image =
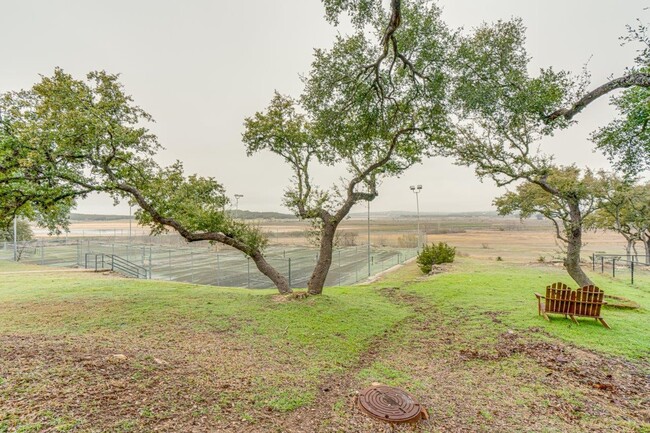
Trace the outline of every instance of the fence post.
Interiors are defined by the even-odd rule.
[[[338,253],[338,286],[341,286],[341,251],[339,248]]]
[[[634,284],[634,270],[635,266],[634,265],[634,261],[632,261],[631,264],[631,284]]]
[[[250,256],[247,256],[247,288],[250,288]]]
[[[216,257],[217,266],[216,269],[216,285],[219,286],[219,282],[220,266],[219,254],[217,252]]]
[[[191,283],[194,283],[194,267],[193,254],[193,250],[190,250],[191,271]]]
[[[601,273],[604,273],[604,256],[601,256]]]
[[[592,270],[595,271],[595,254],[596,253],[592,254]]]
[[[291,287],[291,258],[288,258],[288,283],[290,289]]]
[[[149,279],[153,278],[152,277],[152,248],[150,245],[149,250]]]
[[[615,277],[616,271],[616,260],[615,256],[612,260],[613,267],[612,268],[612,276]]]

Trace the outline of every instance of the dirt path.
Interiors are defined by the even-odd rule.
[[[359,390],[358,376],[361,371],[371,366],[376,360],[389,355],[397,334],[405,328],[412,326],[415,317],[411,315],[396,324],[372,342],[364,353],[360,356],[358,364],[343,375],[332,375],[321,383],[316,400],[312,405],[295,411],[287,416],[281,423],[280,430],[288,433],[293,432],[364,431],[380,432],[388,426],[384,423],[374,422],[359,412],[355,405],[355,399]],[[395,289],[382,289],[382,293],[393,301],[398,301],[392,294]],[[345,419],[345,426],[346,430],[342,430],[338,418],[342,415]],[[260,431],[266,431],[263,427]]]

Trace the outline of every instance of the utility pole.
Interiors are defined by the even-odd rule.
[[[234,196],[236,200],[236,212],[238,212],[238,205],[239,199],[245,197],[241,194],[235,194]]]
[[[368,277],[370,277],[371,273],[371,269],[370,256],[371,252],[370,243],[370,200],[368,200],[367,205],[368,203],[367,222],[367,257],[368,273]]]
[[[410,190],[414,192],[416,197],[417,220],[417,245],[418,251],[420,250],[421,246],[421,238],[420,225],[419,202],[419,193],[420,193],[422,189],[422,185],[416,185],[418,186],[411,185]]]

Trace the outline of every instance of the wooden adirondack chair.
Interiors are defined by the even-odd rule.
[[[535,295],[538,300],[538,314],[543,315],[546,320],[551,321],[547,314],[551,313],[562,314],[566,317],[571,313],[572,301],[571,302],[572,291],[565,283],[558,282],[546,287],[546,297],[536,292]],[[543,298],[546,302],[541,302]]]
[[[590,285],[582,287],[572,294],[572,302],[573,306],[569,312],[569,316],[574,323],[579,324],[575,318],[576,317],[586,317],[593,318],[602,323],[607,329],[612,329],[601,316],[601,307],[607,303],[603,301],[604,292],[594,285]]]

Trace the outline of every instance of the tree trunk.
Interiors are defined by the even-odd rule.
[[[567,234],[567,254],[564,262],[567,272],[580,287],[593,284],[592,280],[586,275],[581,267],[580,258],[581,260],[582,234],[582,221],[581,214],[578,203],[569,203],[570,217],[570,228]]]
[[[256,251],[250,255],[251,258],[255,263],[259,271],[268,277],[276,286],[278,290],[281,294],[288,294],[292,293],[292,289],[290,287],[287,279],[281,274],[272,266],[268,263],[260,251]]]
[[[318,260],[308,283],[308,295],[318,295],[322,293],[324,286],[332,261],[334,238],[338,224],[335,222],[326,222],[321,233],[320,247]]]
[[[632,253],[633,249],[634,240],[626,237],[627,244],[626,246],[626,250],[627,260],[630,260],[631,258]]]
[[[649,265],[650,265],[650,236],[647,236],[643,241],[645,249],[645,263]]]

